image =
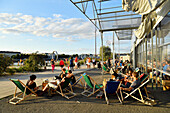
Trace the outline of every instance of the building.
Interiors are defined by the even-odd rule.
[[[8,51],[0,51],[0,54],[3,54],[10,57],[14,55],[21,54],[21,52]]]
[[[118,57],[123,59],[123,62],[127,61],[126,60],[130,61],[130,53],[119,53],[121,54],[117,53],[116,52],[116,56],[120,56]]]

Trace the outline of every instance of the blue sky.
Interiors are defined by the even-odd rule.
[[[94,27],[80,11],[68,0],[1,0],[0,3],[0,51],[19,51],[23,53],[30,53],[38,51],[41,53],[56,51],[60,54],[75,54],[90,53],[94,53]],[[104,40],[104,45],[107,45],[106,40],[112,41],[112,34],[106,33]],[[98,53],[101,43],[101,41],[98,32],[97,43]]]

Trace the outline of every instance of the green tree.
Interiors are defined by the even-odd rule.
[[[107,46],[103,46],[103,60],[106,61],[110,56],[111,58],[111,48]],[[100,47],[100,59],[102,59],[102,47]]]
[[[11,58],[5,55],[0,54],[0,76],[2,74],[7,70],[8,66],[9,66],[13,63]]]
[[[34,53],[30,55],[28,59],[25,60],[24,65],[24,69],[27,71],[37,71],[43,66],[45,62],[42,55],[38,55],[37,53]]]

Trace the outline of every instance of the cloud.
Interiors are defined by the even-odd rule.
[[[27,39],[27,41],[32,41],[34,39]]]
[[[76,54],[80,54],[93,53],[94,51],[94,49],[92,48],[77,48],[76,50]],[[74,52],[75,54],[75,49],[71,49],[69,48],[65,50],[67,53],[71,53]]]
[[[0,39],[4,39],[8,37],[5,36],[0,36]]]
[[[4,13],[0,13],[0,31],[3,33],[10,33],[19,34],[26,33],[44,37],[45,36],[49,37],[49,36],[59,39],[57,38],[61,39],[61,38],[68,41],[76,41],[82,39],[92,39],[94,36],[94,27],[90,22],[80,18],[75,18],[63,19],[61,14],[53,14],[52,17],[46,17],[48,18],[42,17],[35,17],[31,15],[24,15],[21,13],[14,14]]]

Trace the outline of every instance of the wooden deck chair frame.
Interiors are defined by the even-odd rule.
[[[8,102],[12,104],[16,104],[15,105],[26,99],[27,97],[32,96],[39,96],[35,93],[36,92],[31,90],[31,89],[18,79],[8,79],[13,82],[16,86],[14,94],[12,100],[11,98]],[[14,80],[19,82],[22,86],[22,87],[26,87],[24,89],[24,91],[23,91],[20,89],[22,92],[18,94],[15,93],[17,93],[17,89],[19,89],[15,83],[14,82]],[[26,90],[28,89],[31,93],[30,94],[26,94]],[[15,102],[12,101],[15,99],[17,99],[17,101]],[[20,97],[21,96],[23,97]]]
[[[111,72],[110,71],[108,72],[107,73],[107,69],[103,64],[102,70],[104,71],[101,72],[106,74]],[[104,69],[104,68],[105,68],[106,69]]]
[[[66,98],[66,99],[70,99],[76,96],[77,94],[73,92],[73,89],[71,84],[69,83],[67,87],[63,88],[61,86],[62,81],[61,83],[60,81],[60,84],[56,85],[59,87],[59,90],[55,89],[56,90],[50,90],[51,95],[52,94],[56,94],[57,93]],[[64,93],[64,90],[67,91],[69,92]],[[67,88],[68,86],[70,89],[70,90]],[[71,95],[73,96],[68,96]],[[51,88],[50,87],[50,89],[51,89]]]
[[[91,83],[89,83],[91,86],[89,86],[87,82],[85,80],[85,86],[84,90],[81,94],[84,96],[89,97],[93,95],[97,92],[103,89],[103,85],[102,87],[93,80],[89,75],[82,75],[83,77],[87,76],[89,80]],[[90,88],[87,89],[87,84]],[[98,89],[96,87],[97,85]],[[89,93],[87,94],[84,93]],[[92,83],[93,82],[93,85]],[[93,91],[90,91],[91,90]],[[92,82],[91,82],[91,81],[92,81]]]
[[[123,98],[122,93],[120,88],[121,82],[120,82],[118,86],[116,91],[115,92],[120,103],[122,104],[122,100]],[[110,103],[109,100],[107,96],[106,87],[107,87],[107,83],[104,83],[104,80],[103,83],[103,87],[104,85],[103,89],[105,97],[106,102],[109,106]],[[120,92],[120,96],[119,96],[118,92]],[[121,96],[121,98],[119,97]]]
[[[72,84],[72,87],[76,87],[75,86],[79,88],[83,88],[84,90],[84,86],[83,83],[81,79],[84,77],[82,76],[78,77],[78,78],[74,84]],[[80,83],[80,84],[77,83],[81,82]]]
[[[127,95],[123,98],[122,102],[123,101],[125,100],[123,99],[128,99],[126,98],[131,97],[147,105],[153,106],[155,103],[155,101],[153,99],[149,98],[145,85],[148,83],[149,83],[150,80],[147,76],[147,80],[143,82],[142,82],[140,86],[129,93],[128,93],[124,91],[122,92]],[[138,91],[139,92],[140,98],[138,98],[131,94],[133,94]],[[146,95],[147,96],[143,96],[141,90],[141,88],[144,88]],[[150,101],[152,102],[149,102]]]

